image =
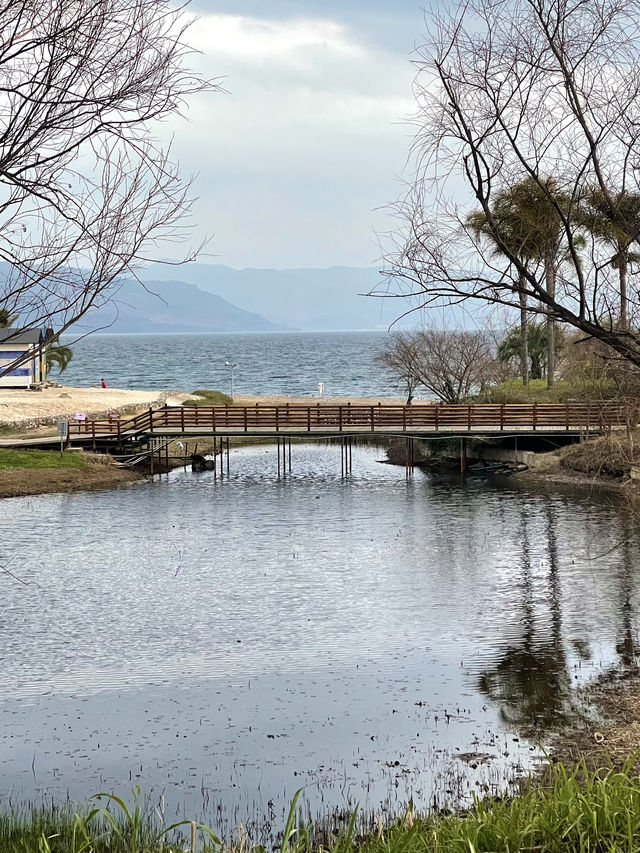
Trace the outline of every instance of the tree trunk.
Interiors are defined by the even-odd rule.
[[[528,341],[528,317],[526,309],[527,301],[527,297],[524,288],[524,282],[522,274],[519,281],[520,321],[520,359],[522,380],[524,386],[528,386],[529,382],[529,364]]]
[[[619,274],[620,304],[619,329],[625,331],[628,329],[628,309],[627,286],[628,260],[628,256],[627,247],[622,247],[619,256]]]
[[[546,322],[547,342],[547,387],[552,388],[554,384],[555,364],[555,319],[551,314],[547,314]],[[555,280],[554,259],[552,255],[548,254],[545,258],[545,280],[547,292],[551,299],[555,299]]]

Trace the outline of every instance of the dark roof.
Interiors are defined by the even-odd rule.
[[[39,343],[43,336],[43,330],[38,329],[0,328],[0,343],[4,342],[14,344],[26,344]]]

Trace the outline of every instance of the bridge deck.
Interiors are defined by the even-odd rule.
[[[496,435],[512,433],[577,434],[587,431],[598,432],[625,424],[625,413],[622,406],[614,404],[569,403],[565,404],[483,404],[388,406],[336,405],[234,406],[163,407],[126,419],[115,418],[87,421],[71,421],[69,425],[69,441],[108,440],[121,441],[137,437],[167,437],[184,435],[253,436],[329,437],[334,436],[409,435],[417,437],[439,435]]]

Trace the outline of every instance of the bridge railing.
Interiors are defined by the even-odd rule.
[[[435,431],[475,431],[485,428],[495,431],[507,431],[512,428],[536,430],[553,428],[597,430],[625,424],[625,408],[617,403],[507,404],[439,404],[395,405],[329,405],[319,403],[315,405],[290,404],[286,405],[164,407],[146,411],[132,418],[122,420],[116,418],[70,422],[69,435],[122,436],[164,430],[181,430],[204,429],[213,433],[219,430],[248,431],[293,429],[303,432],[321,431],[338,432],[356,429],[364,431],[427,429]]]

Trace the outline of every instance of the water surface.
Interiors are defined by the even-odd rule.
[[[231,376],[225,362],[235,363],[234,378],[235,392],[242,394],[317,394],[319,381],[324,383],[326,395],[393,396],[401,392],[395,379],[384,372],[374,360],[389,338],[387,332],[355,332],[295,333],[284,333],[92,335],[73,345],[74,357],[62,378],[66,384],[84,386],[98,385],[103,377],[110,387],[168,390],[179,388],[187,392],[197,388],[216,388],[229,393]]]
[[[586,496],[538,493],[514,486],[490,487],[481,482],[435,482],[419,472],[407,482],[404,469],[381,464],[383,449],[354,446],[352,477],[341,480],[339,448],[327,445],[295,445],[292,476],[278,481],[275,447],[260,446],[232,452],[230,479],[182,471],[113,491],[3,500],[1,563],[24,582],[0,573],[4,617],[0,626],[3,678],[0,684],[0,801],[47,797],[80,799],[105,788],[126,795],[133,783],[174,811],[203,818],[224,834],[243,822],[259,837],[280,828],[288,802],[299,787],[312,815],[360,805],[364,811],[398,811],[411,797],[420,806],[468,802],[472,792],[500,790],[515,768],[528,769],[547,733],[569,713],[576,687],[606,668],[635,665],[638,628],[638,549],[624,511]]]

